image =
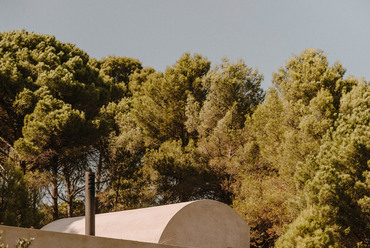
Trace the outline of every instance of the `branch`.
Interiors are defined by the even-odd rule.
[[[4,139],[4,138],[0,136],[0,140],[4,143],[10,148],[13,150],[15,149]]]
[[[8,183],[9,181],[3,173],[5,170],[5,169],[2,165],[1,163],[0,166],[0,176],[2,177],[4,181]]]
[[[19,153],[15,150],[13,146],[2,137],[0,135],[0,141],[1,141],[9,148],[11,149],[9,150],[12,150],[16,156],[17,157],[16,160],[19,164],[21,163],[21,159]]]

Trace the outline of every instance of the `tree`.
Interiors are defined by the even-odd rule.
[[[86,142],[85,134],[88,130],[84,113],[72,108],[71,104],[67,104],[60,100],[56,99],[48,93],[46,88],[41,88],[45,91],[42,95],[42,98],[37,103],[33,112],[25,117],[25,125],[23,128],[23,138],[18,139],[15,144],[15,148],[26,162],[33,166],[29,169],[36,168],[44,169],[50,173],[53,190],[52,194],[54,214],[54,219],[58,219],[58,179],[61,172],[64,177],[67,196],[66,200],[69,207],[68,216],[72,216],[73,210],[72,205],[76,190],[72,184],[73,175],[79,171],[83,171],[80,163],[76,163],[80,158],[79,154],[84,151]],[[76,179],[82,179],[80,174]]]
[[[185,147],[189,141],[189,135],[185,126],[186,117],[185,110],[188,95],[192,94],[200,99],[203,97],[204,93],[201,84],[201,78],[209,71],[210,62],[199,55],[190,56],[187,52],[178,61],[173,67],[168,67],[165,73],[155,73],[145,74],[144,80],[139,88],[133,95],[133,113],[139,128],[143,130],[145,142],[148,147],[158,148],[162,142],[169,140],[175,140],[180,139]]]
[[[140,140],[141,136],[133,122],[131,113],[129,113],[132,107],[132,97],[135,87],[129,87],[130,77],[137,75],[144,75],[147,70],[145,68],[141,74],[142,67],[141,63],[135,59],[124,57],[109,56],[96,62],[96,67],[99,68],[99,76],[110,86],[109,90],[110,94],[108,103],[100,108],[100,112],[93,122],[98,132],[98,138],[90,155],[96,162],[98,194],[98,211],[107,211],[138,207],[141,205],[138,202],[141,189],[142,183],[140,179],[140,160],[144,151],[143,147]]]
[[[220,65],[211,68],[210,62],[200,55],[186,53],[163,73],[142,66],[137,59],[110,56],[99,60],[94,59],[72,44],[61,43],[52,36],[35,34],[24,31],[0,32],[0,173],[0,220],[15,225],[38,226],[53,218],[81,213],[83,206],[80,199],[85,169],[95,167],[97,174],[98,212],[127,209],[199,199],[215,199],[231,205],[251,225],[251,247],[271,247],[279,237],[276,247],[332,247],[369,246],[369,139],[369,84],[352,77],[344,79],[345,70],[339,62],[330,65],[323,50],[307,49],[292,57],[273,75],[273,85],[265,95],[260,86],[264,76],[240,60],[233,63],[224,58]],[[40,205],[39,200],[45,190],[51,189],[52,206]],[[45,214],[40,223],[40,211]]]
[[[162,143],[159,149],[153,150],[146,153],[144,163],[144,171],[150,176],[151,184],[155,189],[155,204],[162,204],[175,203],[203,199],[222,199],[222,192],[219,178],[213,171],[202,159],[197,152],[194,142],[190,141],[188,145],[184,148],[180,141],[169,141]]]
[[[299,56],[294,56],[286,63],[285,67],[281,67],[278,72],[273,75],[273,84],[278,94],[283,101],[285,118],[283,123],[287,128],[283,135],[284,139],[283,144],[281,144],[281,152],[278,156],[284,158],[280,161],[285,165],[285,170],[281,165],[279,169],[289,177],[294,175],[296,163],[304,161],[307,155],[317,154],[323,136],[333,124],[338,115],[339,109],[339,105],[342,95],[349,91],[356,82],[350,78],[343,80],[345,70],[339,62],[335,62],[333,66],[329,66],[326,56],[322,50],[308,49],[304,49]]]
[[[355,245],[359,247],[368,247],[370,243],[369,232],[370,228],[369,209],[369,199],[368,194],[370,187],[369,181],[370,155],[370,88],[368,83],[361,82],[341,99],[339,116],[332,130],[325,137],[318,156],[310,157],[305,163],[301,164],[296,174],[296,181],[306,207],[299,216],[288,228],[277,244],[277,247],[294,247],[298,246],[307,247],[321,241],[321,247],[351,247]]]
[[[60,42],[53,36],[36,34],[23,31],[18,31],[4,32],[0,33],[0,106],[1,120],[0,136],[10,144],[13,145],[16,140],[21,137],[24,115],[18,112],[13,104],[17,96],[26,89],[32,92],[43,86],[47,86],[53,96],[85,112],[88,118],[97,113],[99,106],[103,104],[108,95],[107,85],[100,79],[97,68],[93,66],[87,54],[73,45]]]
[[[239,169],[234,162],[235,157],[239,148],[244,144],[246,136],[243,133],[244,124],[246,117],[254,111],[255,107],[261,103],[264,97],[264,93],[260,86],[263,76],[256,70],[249,67],[242,61],[232,63],[224,59],[221,65],[214,68],[203,78],[203,84],[207,93],[204,103],[195,101],[190,101],[187,107],[189,116],[186,124],[189,130],[199,134],[198,149],[201,155],[220,177],[223,193],[222,201],[231,204],[232,192],[231,186]],[[198,112],[191,109],[199,109]]]
[[[37,118],[42,111],[46,117],[49,111],[54,111],[53,107],[41,109],[43,103],[37,104],[49,97],[49,101],[60,100],[72,109],[84,114],[85,123],[84,129],[91,130],[90,122],[98,113],[101,106],[111,98],[113,83],[99,75],[99,70],[97,61],[90,58],[85,52],[71,44],[59,42],[54,36],[31,33],[24,31],[0,32],[0,92],[1,96],[0,105],[0,151],[5,161],[10,156],[9,152],[14,150],[14,144],[17,140],[18,147],[23,142],[22,152],[24,161],[18,161],[24,172],[35,165],[35,153],[39,152],[37,164],[43,164],[42,168],[47,167],[47,163],[54,164],[62,164],[66,166],[50,166],[55,168],[53,177],[55,190],[58,184],[55,180],[65,178],[65,183],[60,194],[54,191],[54,198],[58,196],[68,202],[68,215],[72,215],[73,209],[72,204],[81,187],[79,183],[83,177],[83,168],[87,166],[88,143],[93,143],[97,137],[86,131],[78,134],[75,138],[80,138],[80,145],[74,140],[74,148],[67,151],[58,151],[63,145],[57,144],[45,144],[53,140],[45,139],[43,144],[27,143],[27,139],[41,140],[46,137],[31,138],[32,125],[37,125],[35,119],[30,121],[25,128],[25,119],[30,117]],[[56,155],[48,148],[53,147],[65,157],[56,159]],[[23,149],[38,146],[39,150],[25,150]],[[27,162],[32,163],[33,166],[27,166]],[[66,196],[62,195],[65,188]],[[50,134],[52,130],[44,131]],[[57,206],[54,206],[54,211],[57,211]],[[66,143],[66,140],[58,141]],[[47,126],[50,123],[43,123]]]
[[[146,178],[143,174],[142,165],[142,160],[145,153],[145,147],[142,135],[135,123],[131,111],[131,98],[123,98],[117,103],[112,102],[101,108],[100,115],[95,122],[102,134],[99,143],[99,150],[98,154],[99,160],[97,171],[98,177],[98,191],[99,211],[104,212],[143,207],[149,205],[148,200],[153,195],[148,196]]]
[[[200,125],[197,131],[203,137],[208,135],[210,131],[217,126],[217,122],[223,118],[227,112],[233,110],[234,112],[232,124],[235,128],[242,128],[247,114],[251,114],[256,106],[260,104],[264,98],[263,90],[260,87],[263,78],[262,74],[258,74],[258,70],[248,67],[242,60],[235,63],[231,63],[227,59],[223,59],[221,65],[216,67],[209,72],[203,80],[203,85],[207,93],[204,105],[196,99],[194,100],[199,104],[204,106],[200,109],[199,118]]]
[[[118,101],[122,98],[128,96],[132,96],[132,92],[130,92],[128,85],[129,84],[130,76],[136,72],[139,73],[142,68],[141,62],[136,59],[129,58],[125,57],[121,57],[109,56],[98,61],[97,66],[99,69],[99,75],[105,82],[109,82],[110,88],[110,102],[114,102]]]
[[[315,156],[319,151],[323,137],[332,127],[338,116],[340,100],[345,93],[351,90],[356,81],[351,78],[343,79],[345,71],[339,61],[330,67],[325,54],[321,50],[307,49],[298,55],[292,56],[285,66],[280,68],[273,76],[273,86],[267,93],[266,100],[255,110],[250,119],[246,120],[244,132],[248,132],[249,136],[242,149],[240,155],[236,156],[242,169],[234,186],[236,197],[234,201],[234,206],[249,221],[253,224],[251,231],[251,242],[256,247],[270,247],[280,235],[283,226],[294,220],[300,211],[301,205],[295,185],[294,176],[297,169],[297,164],[304,162],[308,156]],[[254,197],[247,197],[251,194],[257,189],[262,190]],[[266,205],[269,210],[267,215],[261,214]],[[243,211],[247,211],[246,205],[252,207],[246,215]],[[264,234],[265,238],[261,241],[260,234]],[[256,197],[261,204],[253,204],[257,201]]]
[[[240,144],[238,135],[245,119],[244,115],[251,112],[256,105],[263,99],[263,91],[259,88],[262,77],[258,72],[248,67],[242,62],[230,63],[225,59],[221,66],[209,71],[210,63],[197,54],[193,58],[186,54],[172,67],[168,67],[165,74],[157,73],[145,73],[144,77],[133,76],[139,79],[139,83],[131,82],[137,90],[133,96],[133,113],[138,127],[142,132],[145,143],[151,150],[145,154],[144,167],[151,177],[154,187],[158,193],[160,202],[177,202],[181,200],[211,198],[230,203],[230,196],[225,187],[225,179],[230,174],[223,172],[230,159],[230,147],[234,152]],[[213,149],[220,144],[215,142],[220,138],[228,142],[222,142],[224,146]],[[213,150],[212,154],[206,154],[206,149]],[[209,122],[215,123],[205,131]],[[189,187],[192,183],[194,188]]]
[[[40,203],[40,196],[36,187],[27,179],[19,165],[16,164],[10,160],[0,166],[0,224],[29,227],[39,227],[39,223],[42,217],[39,209]]]

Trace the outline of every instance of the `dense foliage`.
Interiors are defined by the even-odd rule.
[[[143,65],[136,59],[112,56],[98,60],[91,58],[84,52],[73,45],[59,42],[54,37],[21,31],[0,32],[0,223],[11,225],[39,227],[55,219],[83,214],[83,186],[84,172],[90,167],[97,173],[97,210],[104,212],[201,199],[215,199],[230,205],[251,225],[251,247],[368,247],[370,243],[370,171],[370,87],[368,82],[352,77],[344,78],[345,70],[339,62],[330,65],[323,50],[308,49],[293,57],[274,74],[272,87],[265,93],[261,87],[262,75],[243,61],[231,62],[225,59],[215,67],[203,56],[186,53],[174,64],[161,73]]]

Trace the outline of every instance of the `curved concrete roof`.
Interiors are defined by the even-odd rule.
[[[97,214],[95,218],[95,232],[96,236],[111,238],[131,240],[154,243],[184,246],[221,248],[230,247],[249,247],[249,228],[245,221],[230,207],[222,203],[211,200],[195,201],[148,208],[101,214]],[[79,234],[84,234],[85,230],[85,222],[84,217],[74,217],[55,221],[43,227],[42,230]]]

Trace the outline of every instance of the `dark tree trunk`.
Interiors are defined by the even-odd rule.
[[[73,216],[73,197],[71,191],[71,187],[70,183],[69,178],[67,179],[66,177],[66,189],[67,211],[67,217],[69,218]]]
[[[58,183],[56,178],[54,177],[57,177],[53,175],[52,186],[52,198],[53,216],[53,220],[57,220],[59,218],[58,205]]]
[[[52,182],[52,200],[53,216],[53,220],[57,220],[59,218],[58,203],[58,162],[56,157],[55,156],[52,160],[51,170]]]

